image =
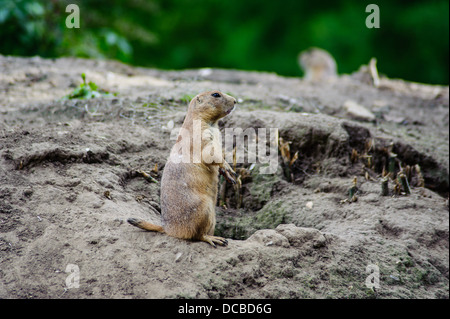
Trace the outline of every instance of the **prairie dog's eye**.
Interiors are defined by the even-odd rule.
[[[213,93],[212,96],[216,98],[218,98],[222,96],[218,93]]]

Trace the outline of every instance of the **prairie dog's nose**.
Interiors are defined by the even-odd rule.
[[[237,104],[237,101],[234,97],[233,100],[234,104]]]

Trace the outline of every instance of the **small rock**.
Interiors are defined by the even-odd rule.
[[[314,248],[322,247],[326,245],[326,238],[319,230],[312,228],[298,227],[293,224],[281,224],[276,227],[276,231],[288,239],[290,245],[295,246],[293,247],[298,247],[302,246],[307,243],[310,242]]]
[[[405,117],[398,116],[386,114],[383,115],[384,120],[398,124],[400,124],[405,123],[406,119]]]
[[[174,126],[174,124],[175,124],[173,120],[170,120],[165,127],[163,124],[162,129],[168,131],[169,131],[173,130]]]
[[[267,246],[279,246],[287,248],[290,247],[288,239],[284,236],[276,231],[272,229],[262,229],[264,230],[259,230],[257,231],[246,240],[261,243]]]
[[[203,68],[199,70],[198,73],[200,76],[205,77],[210,76],[213,72],[214,71],[210,68]]]
[[[314,204],[313,203],[312,201],[308,201],[305,206],[310,209],[312,209]]]
[[[358,120],[367,121],[374,121],[376,117],[373,113],[363,106],[351,100],[347,100],[343,105],[343,107],[347,114],[348,115],[353,118]]]
[[[182,252],[178,252],[175,257],[175,262],[178,262],[180,259],[182,255]]]

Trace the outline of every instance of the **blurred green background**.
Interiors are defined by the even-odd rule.
[[[11,0],[0,0],[0,54],[25,56],[38,55],[45,57],[71,56],[116,59],[134,65],[170,69],[213,67],[268,71],[288,76],[301,76],[302,72],[297,63],[297,56],[299,52],[312,46],[320,47],[330,52],[337,60],[339,73],[350,73],[357,70],[361,64],[367,64],[371,57],[377,57],[379,72],[390,77],[435,84],[449,84],[449,1],[393,1],[329,1],[287,0],[281,1],[249,0]],[[365,9],[369,3],[376,3],[380,9],[380,29],[368,29],[365,25],[366,14]],[[66,5],[76,3],[80,9],[80,29],[69,29],[65,27]]]

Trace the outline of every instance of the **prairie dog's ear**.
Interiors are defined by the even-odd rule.
[[[196,99],[198,104],[202,103],[203,100],[201,96],[197,96]]]

